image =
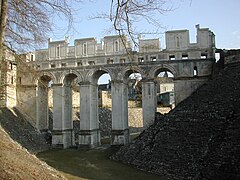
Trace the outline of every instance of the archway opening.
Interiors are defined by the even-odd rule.
[[[40,131],[45,132],[47,132],[47,130],[52,130],[52,111],[49,109],[51,105],[50,106],[50,102],[52,102],[51,89],[52,80],[50,76],[44,75],[39,78],[37,89],[37,127]]]
[[[93,76],[93,83],[97,85],[97,113],[99,126],[100,134],[100,138],[101,144],[110,144],[110,139],[112,127],[112,105],[111,86],[111,78],[110,74],[106,71],[102,70],[98,70],[100,71],[95,72]]]
[[[137,133],[141,132],[143,129],[143,121],[142,102],[142,75],[137,71],[130,70],[128,71],[127,71],[124,77],[124,80],[127,85],[128,91],[128,125],[130,134]]]
[[[160,114],[165,114],[175,107],[175,103],[174,82],[174,76],[172,72],[168,69],[164,68],[157,70],[155,74],[156,90],[157,113],[158,112],[162,113]]]
[[[48,87],[48,114],[49,112],[48,118],[49,116],[48,125],[48,130],[52,131],[53,129],[53,91],[52,86],[53,82],[54,81],[50,80],[47,85]]]

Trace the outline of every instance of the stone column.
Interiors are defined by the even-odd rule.
[[[99,86],[90,84],[90,82],[83,82],[85,83],[80,83],[80,122],[79,143],[79,147],[90,147],[90,148],[101,145],[100,144],[100,133],[99,129],[98,112],[98,87]]]
[[[48,128],[49,113],[48,112],[48,88],[43,85],[39,85],[37,88],[37,101],[36,105],[37,113],[37,120],[36,125],[37,129],[41,131],[42,132],[46,132]]]
[[[64,91],[64,114],[63,125],[65,129],[73,130],[71,129],[73,129],[72,112],[72,90],[70,85],[64,85],[63,89]]]
[[[72,146],[72,122],[68,122],[70,117],[67,117],[69,114],[69,107],[64,105],[69,97],[65,95],[68,93],[69,89],[62,86],[62,84],[54,84],[52,85],[53,93],[53,123],[52,142],[52,146],[55,148],[67,148],[71,146]]]
[[[128,88],[127,84],[124,84],[123,81],[116,80],[112,80],[114,81],[111,81],[111,85],[112,103],[112,124],[111,141],[111,145],[124,145],[129,143],[129,137],[128,118]]]
[[[156,93],[155,82],[152,80],[146,79],[145,81],[143,78],[142,83],[142,99],[143,117],[143,126],[146,128],[153,123],[155,119],[156,105]]]

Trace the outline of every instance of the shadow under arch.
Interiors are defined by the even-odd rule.
[[[113,75],[112,71],[106,68],[101,67],[100,69],[90,71],[89,73],[88,71],[87,78],[91,83],[96,84],[97,84],[98,80],[100,77],[101,76],[104,74],[109,74],[111,80],[112,78],[113,80]]]
[[[38,86],[40,81],[44,81],[43,82],[47,80],[54,82],[53,83],[57,82],[57,78],[56,77],[53,73],[49,72],[44,72],[40,74],[35,78],[34,77],[34,81],[33,79],[35,85]]]
[[[177,77],[178,76],[178,72],[177,71],[174,67],[167,65],[160,65],[162,66],[158,66],[151,68],[151,69],[149,73],[150,77],[154,79],[155,78],[157,77],[159,73],[164,71],[168,71],[173,74],[174,77]]]
[[[74,71],[70,70],[72,71],[64,71],[60,76],[58,80],[58,81],[60,84],[64,84],[64,81],[68,80],[72,80],[76,78],[76,80],[79,84],[79,82],[83,81],[83,76],[80,72],[76,71],[72,70]]]
[[[36,113],[37,121],[36,125],[38,130],[45,132],[49,129],[49,89],[51,86],[50,82],[52,82],[54,78],[54,80],[56,80],[55,76],[51,73],[44,73],[37,79],[36,84],[37,82],[36,91]]]
[[[138,73],[141,74],[142,78],[144,75],[144,71],[140,68],[136,66],[129,66],[125,68],[124,68],[122,72],[123,76],[123,80],[126,81],[130,75],[134,73]]]
[[[165,111],[164,108],[169,108],[171,109],[175,107],[175,85],[174,78],[176,78],[177,74],[176,70],[173,67],[164,65],[166,66],[157,67],[153,70],[151,75],[154,80],[156,84],[156,97],[157,107],[160,108],[156,110],[161,113]]]

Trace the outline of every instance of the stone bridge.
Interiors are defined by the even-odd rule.
[[[33,82],[34,85],[29,88],[25,88],[23,93],[35,94],[36,97],[28,100],[32,101],[36,110],[32,115],[36,120],[35,124],[38,129],[44,131],[48,129],[48,89],[51,87],[53,91],[53,121],[52,144],[55,147],[67,148],[71,146],[73,142],[72,101],[72,83],[79,84],[80,100],[80,119],[79,146],[88,146],[92,147],[100,145],[100,136],[98,116],[98,80],[101,75],[105,73],[109,74],[111,78],[112,118],[111,145],[121,145],[129,143],[128,114],[128,85],[127,81],[130,74],[135,73],[140,73],[142,77],[142,97],[143,119],[145,127],[153,123],[155,117],[156,107],[156,78],[160,72],[170,71],[174,77],[174,83],[175,103],[177,104],[187,97],[211,77],[215,54],[215,49],[214,34],[207,28],[201,28],[197,24],[197,36],[196,43],[189,43],[189,30],[179,30],[166,32],[166,49],[161,50],[159,39],[143,39],[139,38],[139,47],[138,51],[133,51],[129,42],[125,36],[110,36],[104,37],[103,41],[99,43],[93,38],[76,39],[73,46],[69,46],[69,38],[62,41],[53,41],[49,38],[48,49],[38,50],[27,55],[27,61],[35,69],[36,74],[32,81],[29,77],[22,75],[21,85],[30,86],[29,82]],[[21,98],[27,98],[24,94]]]

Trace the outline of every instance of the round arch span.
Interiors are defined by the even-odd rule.
[[[62,84],[64,83],[64,80],[68,75],[73,74],[77,77],[77,82],[79,82],[83,81],[83,75],[79,72],[74,70],[72,71],[64,71],[60,76],[58,80],[59,83]]]
[[[37,87],[38,85],[38,84],[41,79],[41,78],[46,77],[50,77],[48,78],[54,82],[52,83],[56,83],[57,82],[57,78],[56,77],[53,73],[49,72],[45,72],[41,73],[37,78],[34,78],[34,83]]]
[[[136,66],[129,66],[125,68],[122,70],[123,79],[124,79],[128,78],[130,74],[134,73],[138,73],[141,74],[142,78],[144,75],[144,71],[140,68]]]
[[[165,65],[160,65],[162,66],[158,66],[151,68],[151,69],[149,73],[149,74],[151,78],[155,78],[159,73],[159,72],[164,71],[168,71],[172,73],[174,77],[177,77],[178,76],[178,72],[177,71],[173,66]]]
[[[111,79],[113,79],[113,73],[110,69],[102,67],[101,68],[92,70],[87,73],[86,80],[95,84],[97,84],[97,82],[100,76],[106,73],[108,73]]]

